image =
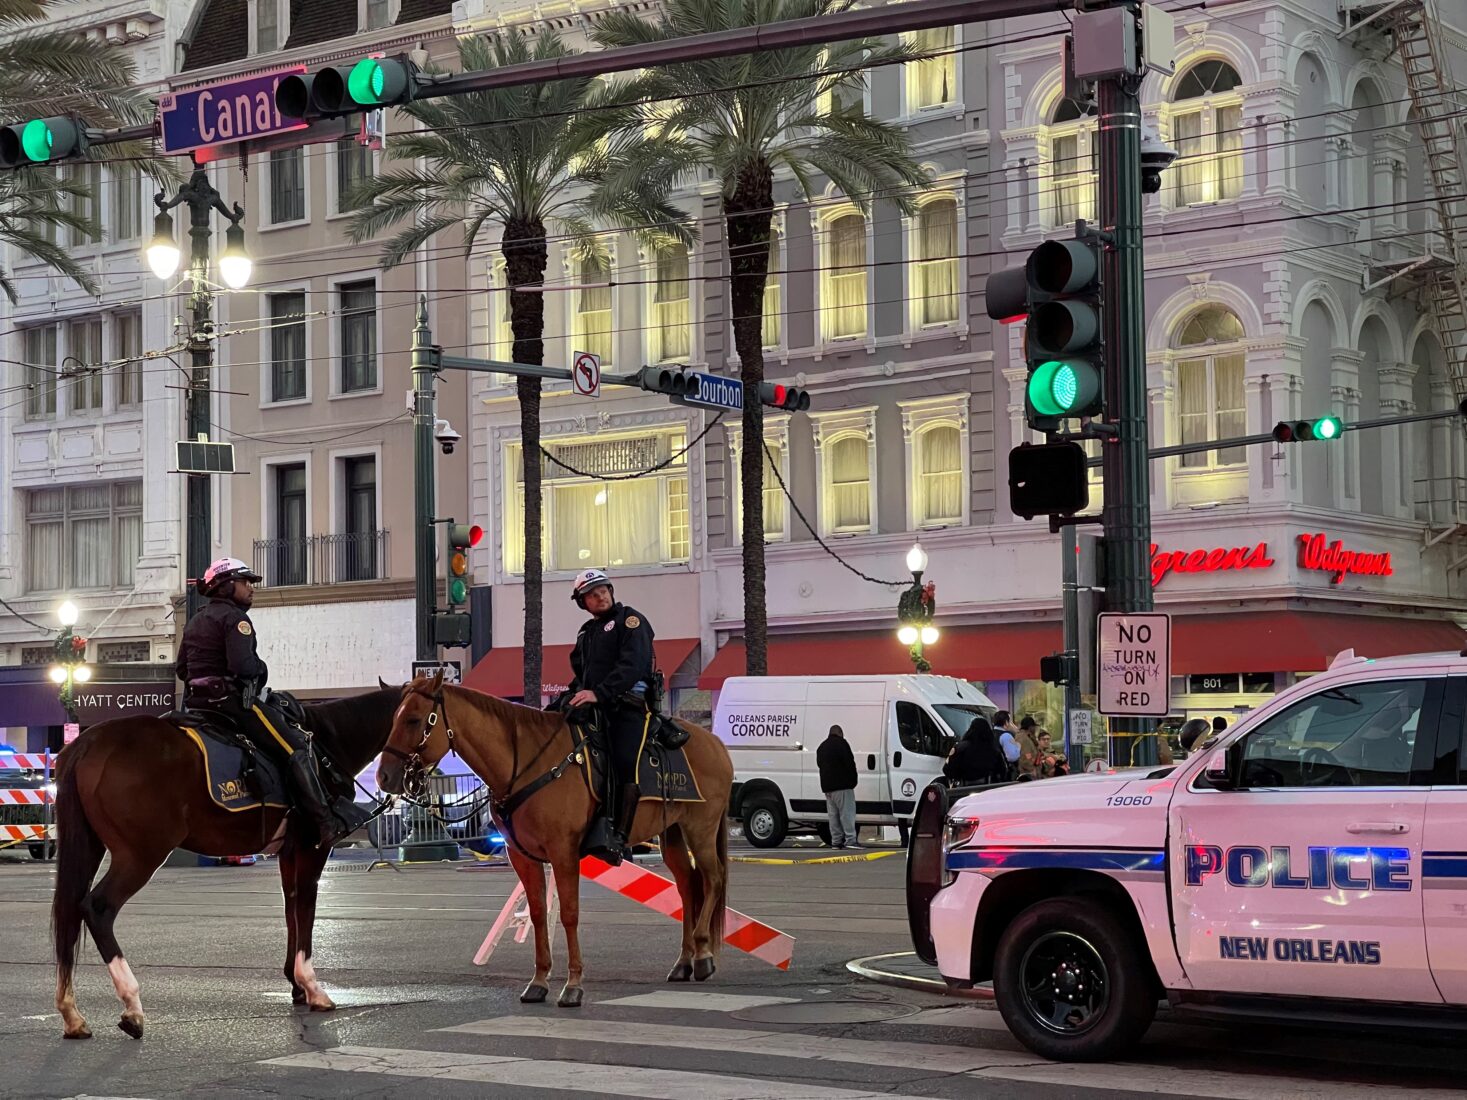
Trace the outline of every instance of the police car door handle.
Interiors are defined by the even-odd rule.
[[[1353,834],[1386,834],[1397,835],[1406,833],[1410,827],[1405,823],[1397,822],[1357,822],[1346,825],[1346,831]]]

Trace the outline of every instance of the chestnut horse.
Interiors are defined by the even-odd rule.
[[[116,719],[90,728],[60,754],[56,774],[57,872],[51,924],[57,964],[56,1006],[63,1018],[65,1038],[84,1039],[92,1035],[74,1000],[73,973],[82,923],[91,931],[124,1010],[118,1027],[134,1038],[142,1037],[144,1020],[137,982],[112,931],[119,909],[144,886],[176,847],[212,856],[244,855],[264,850],[285,821],[284,809],[262,808],[232,812],[218,807],[210,798],[202,755],[192,740],[175,725],[151,716]],[[299,842],[291,828],[278,855],[285,902],[288,945],[284,969],[295,1002],[323,1012],[335,1007],[316,979],[311,959],[318,881],[330,851]],[[384,689],[328,703],[306,704],[307,727],[342,772],[355,777],[382,749],[401,698],[401,687]],[[105,854],[111,852],[110,868],[94,887],[93,880]]]
[[[552,960],[547,922],[546,862],[552,869],[569,956],[567,980],[557,1002],[562,1008],[581,1005],[583,966],[578,934],[580,844],[597,810],[580,766],[578,737],[563,716],[518,705],[465,688],[443,684],[441,675],[407,684],[379,767],[378,784],[384,792],[401,793],[452,749],[486,782],[491,810],[506,839],[509,858],[525,888],[535,936],[535,973],[519,999],[534,1004],[546,1000]],[[666,803],[652,798],[641,802],[629,839],[634,845],[661,834],[664,861],[675,877],[683,909],[683,947],[667,981],[705,980],[715,972],[714,959],[722,941],[727,892],[728,845],[726,819],[734,767],[725,746],[708,731],[680,721],[690,736],[683,748],[706,801]]]

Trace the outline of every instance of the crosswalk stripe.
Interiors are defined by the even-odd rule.
[[[656,1100],[683,1100],[693,1095],[702,1100],[924,1100],[879,1090],[853,1090],[756,1078],[650,1068],[394,1048],[343,1047],[267,1060],[262,1064],[294,1069],[314,1069],[463,1082],[581,1092]]]
[[[1338,1100],[1343,1097],[1364,1100],[1386,1096],[1420,1098],[1462,1096],[1461,1089],[1433,1089],[1236,1073],[1206,1069],[1120,1063],[1100,1064],[1074,1064],[1044,1063],[1019,1067],[982,1070],[969,1075],[981,1079],[1082,1088],[1206,1098],[1210,1100]]]
[[[751,1008],[780,1004],[798,1003],[798,998],[770,996],[742,995],[706,992],[661,990],[655,992],[633,995],[597,1002],[600,1006],[614,1005],[669,1009],[688,1011],[736,1012]]]
[[[979,1048],[891,1041],[842,1039],[821,1035],[792,1032],[648,1024],[616,1020],[598,1021],[539,1016],[496,1017],[437,1030],[454,1033],[561,1040],[738,1053],[759,1057],[779,1057],[903,1068],[921,1067],[937,1073],[959,1074],[996,1066],[1031,1065],[1037,1060],[1033,1055]]]

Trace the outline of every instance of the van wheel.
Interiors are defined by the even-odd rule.
[[[1070,898],[1052,898],[1029,907],[1008,925],[997,944],[994,972],[994,988],[998,1007],[1014,1036],[1039,1055],[1059,1061],[1101,1061],[1123,1055],[1138,1043],[1154,1019],[1158,1001],[1149,958],[1119,918],[1105,906]]]
[[[743,819],[745,836],[754,847],[771,848],[777,847],[785,840],[788,830],[788,821],[782,805],[767,797],[754,799],[745,806]]]

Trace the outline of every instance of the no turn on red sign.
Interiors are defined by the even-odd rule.
[[[1115,717],[1135,716],[1166,717],[1170,710],[1170,615],[1163,613],[1102,613],[1098,620],[1097,643],[1099,709],[1102,714]]]

